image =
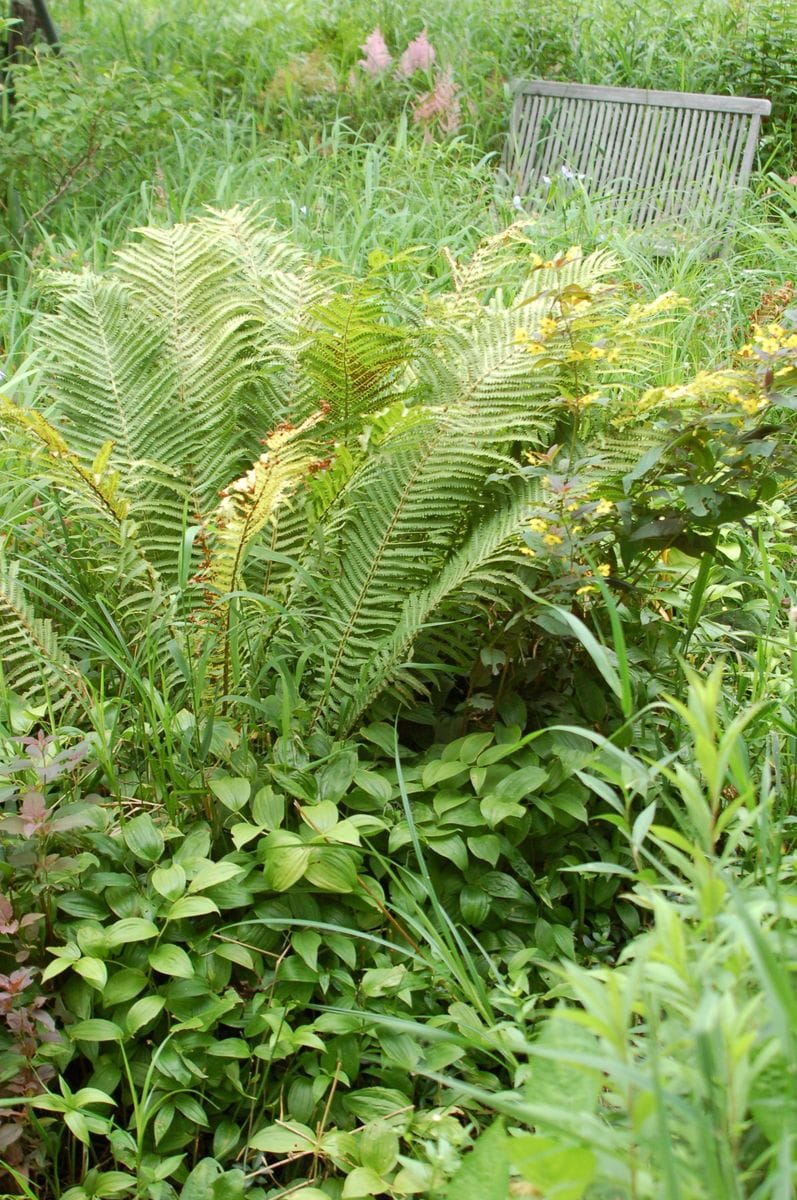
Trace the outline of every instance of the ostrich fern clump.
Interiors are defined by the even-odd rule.
[[[483,243],[469,263],[452,262],[450,291],[408,296],[388,261],[356,281],[334,266],[315,267],[257,214],[235,209],[167,230],[146,229],[106,273],[55,277],[57,308],[42,321],[40,343],[44,382],[38,411],[2,404],[8,451],[37,486],[35,522],[16,523],[7,537],[0,596],[6,684],[32,702],[79,705],[100,678],[106,696],[125,659],[108,657],[108,638],[134,656],[146,644],[150,674],[161,694],[192,708],[260,695],[273,669],[289,667],[309,725],[345,731],[387,687],[405,698],[427,687],[438,664],[465,671],[478,648],[483,613],[495,624],[531,595],[545,563],[521,538],[545,484],[527,460],[580,462],[589,486],[620,496],[623,478],[645,452],[659,467],[673,439],[670,399],[638,401],[640,373],[656,360],[649,330],[667,317],[676,300],[633,306],[609,254],[572,252],[545,263],[520,224]],[[702,405],[705,392],[682,390],[680,409]]]

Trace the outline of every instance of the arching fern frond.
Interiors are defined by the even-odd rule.
[[[229,681],[228,633],[233,594],[243,586],[243,567],[249,545],[267,526],[276,524],[278,512],[316,461],[317,455],[306,435],[327,415],[322,410],[297,427],[289,426],[277,430],[266,439],[266,448],[245,475],[223,490],[222,497],[211,524],[208,539],[210,555],[204,581],[217,597],[210,618],[217,629],[223,691],[227,692]]]
[[[76,698],[85,699],[86,692],[79,669],[62,648],[51,622],[37,618],[20,581],[20,564],[0,559],[0,662],[3,686],[22,697],[32,706],[48,703],[57,710]]]

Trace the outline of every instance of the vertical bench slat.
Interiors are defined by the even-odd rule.
[[[709,222],[730,208],[751,174],[761,118],[771,110],[767,100],[553,83],[533,82],[518,86],[504,159],[505,170],[521,194],[539,188],[545,177],[555,178],[565,168],[581,178],[589,194],[627,213],[635,224]]]

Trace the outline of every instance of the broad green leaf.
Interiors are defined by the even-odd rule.
[[[197,896],[184,896],[176,901],[169,910],[167,916],[168,921],[184,919],[219,912],[217,905],[209,897]]]
[[[148,984],[147,976],[141,971],[123,967],[110,977],[103,995],[103,999],[107,1007],[126,1002],[140,993]]]
[[[310,861],[311,851],[310,846],[294,845],[290,846],[275,847],[267,851],[264,863],[264,874],[267,885],[276,892],[285,891],[303,877]]]
[[[126,822],[123,829],[123,836],[125,843],[136,858],[146,863],[155,863],[161,858],[164,848],[164,838],[149,815],[144,813]]]
[[[261,1152],[277,1154],[287,1154],[310,1150],[316,1145],[316,1135],[309,1127],[297,1122],[289,1121],[284,1123],[274,1124],[257,1131],[249,1140],[249,1148]]]
[[[499,1118],[477,1140],[450,1181],[446,1193],[446,1200],[507,1200],[509,1193],[509,1162],[505,1148],[507,1139],[502,1122]]]
[[[225,1158],[231,1155],[237,1147],[241,1138],[241,1129],[236,1122],[228,1118],[222,1118],[216,1126],[213,1137],[213,1153],[218,1158]]]
[[[248,779],[242,777],[219,776],[209,781],[210,790],[225,807],[234,812],[238,812],[246,805],[251,793],[251,785]]]
[[[318,951],[322,941],[321,936],[313,930],[307,929],[300,929],[293,933],[291,940],[294,949],[313,971],[317,968]]]
[[[110,1200],[114,1197],[132,1195],[136,1187],[136,1181],[135,1177],[126,1173],[117,1171],[99,1172],[93,1186],[93,1196],[100,1200]]]
[[[67,1027],[67,1032],[72,1040],[101,1042],[106,1041],[123,1041],[123,1032],[119,1026],[108,1020],[94,1018],[81,1021]]]
[[[529,765],[514,771],[503,779],[492,789],[491,794],[496,799],[514,802],[520,802],[536,792],[548,780],[548,772],[541,767],[534,765]]]
[[[357,882],[357,869],[354,857],[346,850],[333,847],[313,848],[304,874],[307,880],[324,891],[347,893],[355,889]]]
[[[133,1035],[156,1019],[165,1006],[165,999],[160,996],[146,996],[135,1002],[128,1011],[126,1021],[128,1032]]]
[[[154,889],[167,900],[174,901],[184,894],[186,883],[186,872],[178,862],[173,862],[167,867],[158,867],[152,872],[151,881]]]
[[[354,1169],[345,1179],[342,1194],[342,1200],[356,1200],[356,1198],[382,1196],[388,1191],[389,1185],[381,1178],[379,1174],[369,1167],[363,1166]]]
[[[223,861],[214,863],[208,862],[202,866],[191,881],[188,888],[189,894],[200,892],[206,889],[225,882],[244,873],[244,868],[238,864]]]
[[[480,801],[480,810],[488,824],[493,828],[499,825],[502,821],[512,818],[518,818],[524,815],[525,809],[516,800],[502,799],[491,794]]]
[[[313,831],[318,834],[324,834],[330,832],[337,824],[339,819],[337,806],[331,800],[325,800],[318,803],[300,807],[300,813],[302,818]]]
[[[345,1107],[362,1121],[366,1122],[376,1119],[390,1120],[395,1127],[404,1127],[408,1123],[413,1107],[408,1097],[397,1090],[381,1087],[367,1087],[345,1094],[343,1102]]]
[[[423,769],[422,780],[423,787],[428,790],[434,787],[439,783],[464,773],[468,768],[468,764],[458,761],[445,761],[438,759],[427,764]]]
[[[152,921],[136,917],[121,918],[107,929],[108,946],[113,948],[134,942],[151,939],[158,936],[158,928]]]
[[[258,790],[252,802],[251,808],[253,821],[259,826],[268,831],[279,828],[283,823],[285,816],[285,797],[275,792],[269,784]]]
[[[374,771],[362,769],[355,772],[354,783],[368,795],[382,804],[390,803],[393,793],[393,788],[390,782],[383,776]]]
[[[90,957],[84,957],[74,964],[74,970],[93,987],[98,990],[103,990],[107,982],[107,969],[105,964],[102,960]]]
[[[512,1165],[516,1167],[527,1181],[549,1200],[582,1200],[596,1173],[596,1161],[594,1153],[588,1149],[534,1134],[529,1134],[505,1139],[506,1153]]]
[[[500,856],[501,844],[498,836],[490,834],[467,838],[467,847],[474,856],[495,866]]]
[[[189,979],[193,978],[196,972],[189,956],[182,947],[169,943],[164,943],[155,948],[149,955],[149,964],[155,970],[163,974],[180,978]]]
[[[398,1161],[399,1147],[399,1140],[394,1128],[384,1122],[374,1121],[365,1126],[359,1135],[358,1140],[360,1155],[360,1162],[378,1175],[385,1175],[392,1170]]]

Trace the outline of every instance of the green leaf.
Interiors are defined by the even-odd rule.
[[[310,861],[311,848],[303,845],[286,845],[267,850],[264,862],[264,875],[268,887],[277,892],[285,891],[303,877]]]
[[[189,979],[193,978],[196,972],[189,956],[184,949],[177,945],[169,943],[158,945],[149,955],[149,964],[155,970],[163,974],[180,978]]]
[[[134,942],[151,939],[158,936],[158,928],[152,921],[136,917],[121,918],[108,928],[106,937],[109,947],[113,948]]]
[[[422,782],[424,789],[431,789],[441,782],[462,774],[467,771],[468,765],[459,761],[453,761],[434,760],[424,767],[422,775]]]
[[[354,1169],[345,1179],[342,1194],[342,1200],[352,1200],[362,1197],[383,1196],[388,1190],[388,1186],[378,1173],[366,1166]]]
[[[490,834],[476,837],[470,837],[466,839],[468,848],[474,856],[495,866],[500,856],[501,844],[498,836]]]
[[[225,882],[244,873],[244,867],[231,862],[223,861],[214,863],[210,862],[203,865],[191,881],[188,888],[189,895]]]
[[[123,1040],[123,1032],[119,1026],[108,1020],[94,1018],[81,1021],[66,1028],[71,1040],[97,1042],[112,1041],[119,1042]]]
[[[151,877],[152,886],[161,896],[173,902],[183,895],[186,885],[186,872],[179,863],[173,862],[167,867],[159,867],[154,870]]]
[[[450,1181],[446,1193],[446,1200],[506,1200],[509,1193],[509,1162],[505,1148],[507,1140],[501,1119],[494,1122],[478,1139]]]
[[[279,828],[283,823],[285,816],[285,797],[276,793],[270,785],[266,785],[258,790],[253,800],[251,808],[253,821],[263,829],[269,831]]]
[[[74,964],[75,971],[85,979],[91,986],[100,991],[105,988],[107,981],[107,969],[105,964],[102,960],[91,957],[84,957]]]
[[[93,1196],[100,1200],[110,1200],[114,1197],[132,1194],[136,1188],[136,1181],[135,1177],[126,1173],[117,1171],[108,1171],[97,1174],[93,1189]]]
[[[313,848],[305,872],[305,878],[317,887],[325,891],[340,893],[348,893],[354,891],[357,883],[357,867],[353,855],[341,848],[331,847]]]
[[[518,818],[523,816],[525,811],[522,805],[512,800],[498,798],[493,793],[480,801],[480,811],[489,825],[494,828],[507,818]]]
[[[156,1019],[165,1006],[165,999],[160,996],[146,996],[134,1003],[129,1010],[126,1017],[126,1023],[129,1033],[133,1035]]]
[[[186,896],[179,899],[172,905],[167,914],[167,921],[179,920],[219,912],[218,906],[208,897],[198,896]]]
[[[596,1158],[591,1150],[534,1134],[529,1134],[505,1139],[507,1157],[527,1181],[549,1200],[581,1200],[596,1174]]]
[[[250,1139],[248,1144],[249,1148],[257,1151],[282,1155],[311,1150],[316,1144],[316,1134],[308,1127],[298,1122],[290,1121],[269,1126],[257,1131]]]
[[[507,800],[517,802],[527,798],[536,792],[548,780],[548,772],[541,767],[534,765],[528,765],[512,772],[498,783],[492,790],[492,795],[501,800]]]
[[[234,812],[240,811],[248,802],[251,792],[251,785],[248,779],[242,777],[218,776],[209,782],[210,789],[217,798],[225,807]]]
[[[123,830],[123,836],[125,843],[133,855],[141,861],[148,863],[155,863],[161,858],[164,848],[164,840],[151,817],[145,813],[134,818],[125,823]]]
[[[358,1139],[360,1152],[360,1162],[378,1175],[385,1175],[392,1170],[398,1161],[399,1141],[395,1130],[385,1122],[375,1121],[368,1124],[361,1132]]]
[[[383,804],[389,803],[392,797],[393,789],[391,783],[383,776],[372,770],[359,769],[355,774],[354,783],[372,798]]]
[[[148,984],[147,976],[141,971],[128,968],[121,968],[109,980],[104,992],[103,998],[105,1005],[112,1006],[126,1002],[140,993]]]
[[[236,1122],[228,1118],[222,1118],[216,1126],[213,1137],[213,1154],[218,1158],[226,1158],[233,1154],[241,1139],[241,1130]]]
[[[309,967],[315,971],[317,967],[318,951],[322,941],[321,936],[313,930],[301,929],[292,934],[292,944],[295,950]]]

